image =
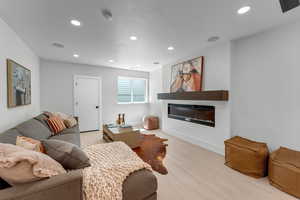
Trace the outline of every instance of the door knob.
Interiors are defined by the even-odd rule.
[[[96,109],[99,109],[99,106],[96,106]]]

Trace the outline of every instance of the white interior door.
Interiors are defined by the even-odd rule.
[[[83,132],[90,131],[99,130],[101,126],[101,80],[99,77],[79,76],[74,76],[74,97],[75,95],[74,103],[74,107],[75,115],[79,117],[79,123],[80,131]]]

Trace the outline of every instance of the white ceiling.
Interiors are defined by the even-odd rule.
[[[206,41],[210,36],[221,36],[220,42],[251,34],[300,18],[300,7],[282,15],[278,0],[0,0],[0,17],[7,22],[32,49],[41,58],[78,63],[125,68],[141,65],[141,70],[150,71],[156,67],[152,62],[159,61],[162,65],[170,63],[212,44]],[[101,14],[101,9],[109,8],[113,14],[113,21],[106,21]],[[236,14],[237,9],[248,4],[253,8],[245,15],[240,16]],[[80,20],[84,24],[79,28],[70,25],[70,20],[75,18]],[[52,46],[53,41],[66,45],[63,49],[56,48]],[[131,35],[137,36],[139,40],[135,41],[128,40]],[[167,47],[171,45],[175,47],[175,51],[168,51]],[[73,58],[74,53],[80,54],[80,58]],[[111,58],[116,63],[108,63]]]

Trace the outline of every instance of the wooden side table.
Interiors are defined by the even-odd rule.
[[[115,126],[103,125],[103,139],[107,142],[121,141],[125,143],[130,147],[133,149],[134,148],[136,148],[140,146],[140,131],[139,129],[135,129],[131,127],[125,128],[123,128],[119,126]]]

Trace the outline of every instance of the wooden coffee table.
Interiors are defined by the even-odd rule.
[[[127,127],[125,128],[121,126],[111,125],[106,125],[103,125],[103,139],[107,142],[121,141],[125,143],[130,147],[133,149],[134,148],[136,148],[140,146],[140,130],[132,127]]]

